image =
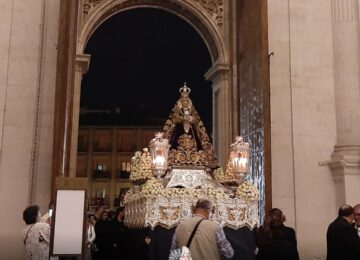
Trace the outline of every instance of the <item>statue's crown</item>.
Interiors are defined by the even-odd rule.
[[[182,97],[188,97],[191,91],[191,89],[185,85],[187,84],[185,83],[184,82],[184,86],[179,89],[179,91]]]

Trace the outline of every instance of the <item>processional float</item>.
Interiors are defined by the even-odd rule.
[[[250,182],[246,181],[249,163],[249,144],[243,141],[242,137],[237,137],[235,141],[230,147],[230,153],[225,172],[220,167],[216,157],[214,148],[203,124],[189,96],[191,90],[186,85],[180,89],[180,97],[173,108],[164,126],[162,133],[157,133],[150,142],[149,147],[137,152],[131,161],[131,169],[130,180],[134,186],[125,194],[125,224],[131,228],[154,228],[158,225],[167,228],[171,228],[177,225],[181,219],[192,218],[192,210],[199,198],[206,198],[212,201],[215,208],[211,218],[223,227],[227,226],[233,229],[245,227],[252,229],[259,225],[258,203],[259,197],[259,190]]]

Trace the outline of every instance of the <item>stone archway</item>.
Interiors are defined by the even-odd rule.
[[[251,174],[255,174],[261,188],[262,203],[261,208],[265,210],[264,201],[267,208],[271,208],[271,173],[270,118],[269,89],[269,67],[267,29],[267,2],[260,0],[249,1],[243,0],[210,0],[206,1],[196,0],[79,0],[75,1],[61,1],[57,70],[54,130],[52,195],[54,195],[57,179],[63,182],[68,182],[68,186],[86,187],[86,185],[76,184],[80,178],[68,178],[75,177],[81,80],[89,65],[91,57],[83,51],[89,38],[99,25],[117,13],[136,8],[158,8],[172,13],[189,23],[199,34],[208,48],[212,61],[212,66],[204,75],[206,79],[212,82],[213,104],[213,117],[214,147],[223,166],[228,155],[229,145],[235,136],[240,133],[254,145],[254,155],[257,159]]]
[[[158,8],[172,13],[188,22],[199,34],[203,39],[209,50],[213,63],[226,63],[228,60],[227,48],[224,39],[223,15],[224,11],[224,5],[222,1],[212,1],[215,3],[203,3],[200,1],[172,1],[150,0],[121,0],[111,1],[107,0],[95,1],[85,1],[82,7],[81,15],[78,20],[80,24],[78,34],[77,49],[77,53],[83,53],[87,41],[100,24],[117,13],[136,8]]]
[[[230,113],[231,105],[228,101],[230,93],[230,69],[226,38],[226,33],[224,21],[224,14],[226,7],[223,1],[210,1],[206,3],[199,1],[186,1],[174,0],[170,1],[150,0],[82,0],[75,3],[63,3],[62,8],[64,31],[60,31],[65,39],[64,49],[59,51],[57,86],[58,94],[57,102],[58,120],[55,119],[54,157],[53,170],[54,180],[57,176],[64,177],[75,177],[80,95],[81,82],[83,75],[87,71],[91,56],[83,52],[88,40],[97,27],[109,18],[117,13],[136,8],[158,8],[172,13],[188,22],[199,34],[203,39],[210,53],[213,65],[205,75],[208,80],[212,81],[213,101],[216,105],[213,109],[214,125],[214,145],[221,143],[223,145],[216,145],[220,161],[224,163],[231,139],[232,125],[237,125],[230,121]],[[60,55],[63,50],[64,56]]]
[[[222,19],[221,14],[224,6],[218,4],[210,8],[210,6],[194,2],[190,2],[187,6],[181,1],[172,1],[145,0],[141,1],[103,1],[86,3],[82,6],[83,10],[80,19],[80,24],[76,49],[77,53],[76,58],[77,64],[81,64],[79,69],[75,71],[75,75],[73,105],[74,106],[72,119],[73,125],[71,133],[71,141],[69,175],[74,176],[76,165],[77,129],[78,110],[80,99],[80,88],[82,75],[85,71],[81,69],[88,67],[83,64],[90,61],[90,56],[83,53],[87,42],[90,37],[99,25],[115,14],[131,9],[138,8],[158,8],[172,13],[188,22],[200,35],[203,39],[208,49],[212,59],[213,66],[209,71],[207,78],[213,82],[213,88],[221,92],[223,99],[228,98],[223,93],[228,86],[228,78],[229,74],[220,76],[223,72],[227,71],[229,66],[227,64],[228,57],[222,33]],[[221,150],[220,146],[218,146],[218,151],[221,162],[223,161],[227,152]],[[221,143],[216,136],[223,136],[228,131],[220,131],[223,133],[215,133],[215,143]],[[224,99],[223,102],[217,102],[217,104],[227,104]],[[222,125],[229,125],[229,122],[224,121]],[[229,144],[230,138],[228,135],[227,139]],[[216,110],[228,110],[223,108]],[[215,18],[212,14],[216,14]],[[227,111],[224,115],[228,115]]]

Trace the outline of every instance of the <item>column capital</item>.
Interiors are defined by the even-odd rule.
[[[204,74],[205,79],[213,82],[223,78],[225,78],[225,74],[229,72],[230,72],[230,68],[229,64],[221,63],[216,63]]]
[[[75,65],[76,71],[78,71],[84,74],[86,73],[89,67],[91,55],[87,54],[77,54],[76,57],[75,61]]]

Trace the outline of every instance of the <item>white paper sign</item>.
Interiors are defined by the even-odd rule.
[[[56,203],[55,220],[54,234],[53,253],[55,255],[78,255],[82,253],[83,233],[84,214],[85,198],[85,190],[58,190],[57,193]]]

